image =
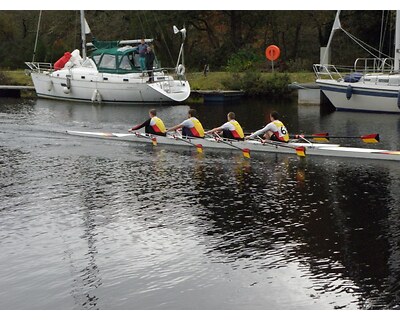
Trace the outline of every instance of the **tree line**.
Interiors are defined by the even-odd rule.
[[[122,40],[146,38],[153,38],[156,55],[163,67],[174,66],[178,55],[181,39],[179,34],[174,34],[171,26],[176,25],[180,30],[184,25],[188,32],[185,44],[185,65],[191,71],[200,71],[207,63],[212,71],[222,70],[241,71],[253,68],[268,69],[270,65],[264,54],[266,47],[272,43],[280,47],[281,55],[275,66],[283,71],[312,71],[312,63],[319,63],[320,47],[327,44],[336,12],[332,11],[281,11],[237,10],[215,11],[202,10],[160,11],[108,11],[97,10],[84,12],[91,31],[88,41],[94,37],[99,40]],[[39,16],[39,11],[0,11],[0,69],[24,69],[24,61],[32,61]],[[80,11],[53,11],[42,11],[35,61],[54,62],[67,51],[72,51],[81,46],[80,33]],[[343,11],[341,15],[342,27],[374,47],[382,47],[387,54],[393,55],[394,12],[370,11]],[[337,32],[332,43],[332,61],[336,64],[351,65],[356,57],[367,55],[342,32]]]

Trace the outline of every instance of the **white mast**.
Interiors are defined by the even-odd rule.
[[[82,48],[82,57],[84,61],[86,58],[86,32],[85,23],[84,10],[80,10],[81,22],[81,30]]]
[[[395,46],[394,65],[394,71],[398,72],[400,68],[399,69],[400,61],[400,10],[397,10],[396,13],[396,20],[395,39]]]

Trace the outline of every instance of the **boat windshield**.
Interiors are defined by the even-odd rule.
[[[93,61],[89,58],[87,59],[82,63],[82,67],[88,68],[92,68],[96,69],[96,67]]]

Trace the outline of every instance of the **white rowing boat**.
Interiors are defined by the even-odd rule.
[[[212,149],[236,149],[249,150],[249,152],[278,153],[297,154],[296,149],[304,147],[306,155],[314,155],[335,157],[361,158],[366,159],[389,160],[400,161],[400,151],[396,151],[377,149],[366,148],[348,147],[341,146],[337,144],[316,143],[306,142],[302,143],[298,142],[281,143],[277,142],[263,143],[257,140],[239,141],[234,141],[230,140],[223,143],[213,138],[204,138],[206,139],[192,138],[188,139],[171,135],[165,136],[155,136],[142,133],[117,133],[97,132],[67,131],[67,134],[84,137],[91,137],[135,142],[140,143],[154,143],[154,139],[159,144],[163,145],[186,146],[202,146],[203,150]]]

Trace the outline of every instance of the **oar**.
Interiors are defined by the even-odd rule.
[[[193,143],[187,139],[184,138],[175,134],[168,134],[168,135],[173,137],[175,139],[183,141],[195,147],[196,147],[196,149],[198,153],[202,153],[203,152],[203,148],[202,144],[197,144]]]
[[[135,132],[134,134],[139,137],[144,137],[142,138],[150,139],[152,142],[153,146],[157,146],[157,138],[155,136],[149,135],[145,133]]]
[[[288,145],[285,143],[276,141],[268,140],[262,140],[262,139],[258,137],[262,144],[269,144],[278,147],[284,147],[292,149],[296,151],[297,156],[301,157],[305,157],[306,155],[306,148],[303,146],[296,146],[298,147]]]
[[[289,137],[297,139],[300,138],[311,138],[314,140],[327,142],[331,138],[343,138],[356,139],[360,139],[365,143],[378,143],[380,140],[379,134],[370,134],[359,136],[330,136],[329,133],[315,133],[317,134],[307,135],[297,134]]]
[[[232,142],[225,141],[223,138],[216,133],[214,133],[214,137],[213,137],[218,143],[220,142],[228,145],[236,149],[240,150],[245,158],[250,158],[250,150],[247,148],[241,148],[237,146],[232,144]]]
[[[315,133],[317,134],[308,135],[300,134],[292,135],[288,136],[292,139],[312,139],[316,141],[323,142],[329,142],[329,139],[330,137],[328,133]]]

